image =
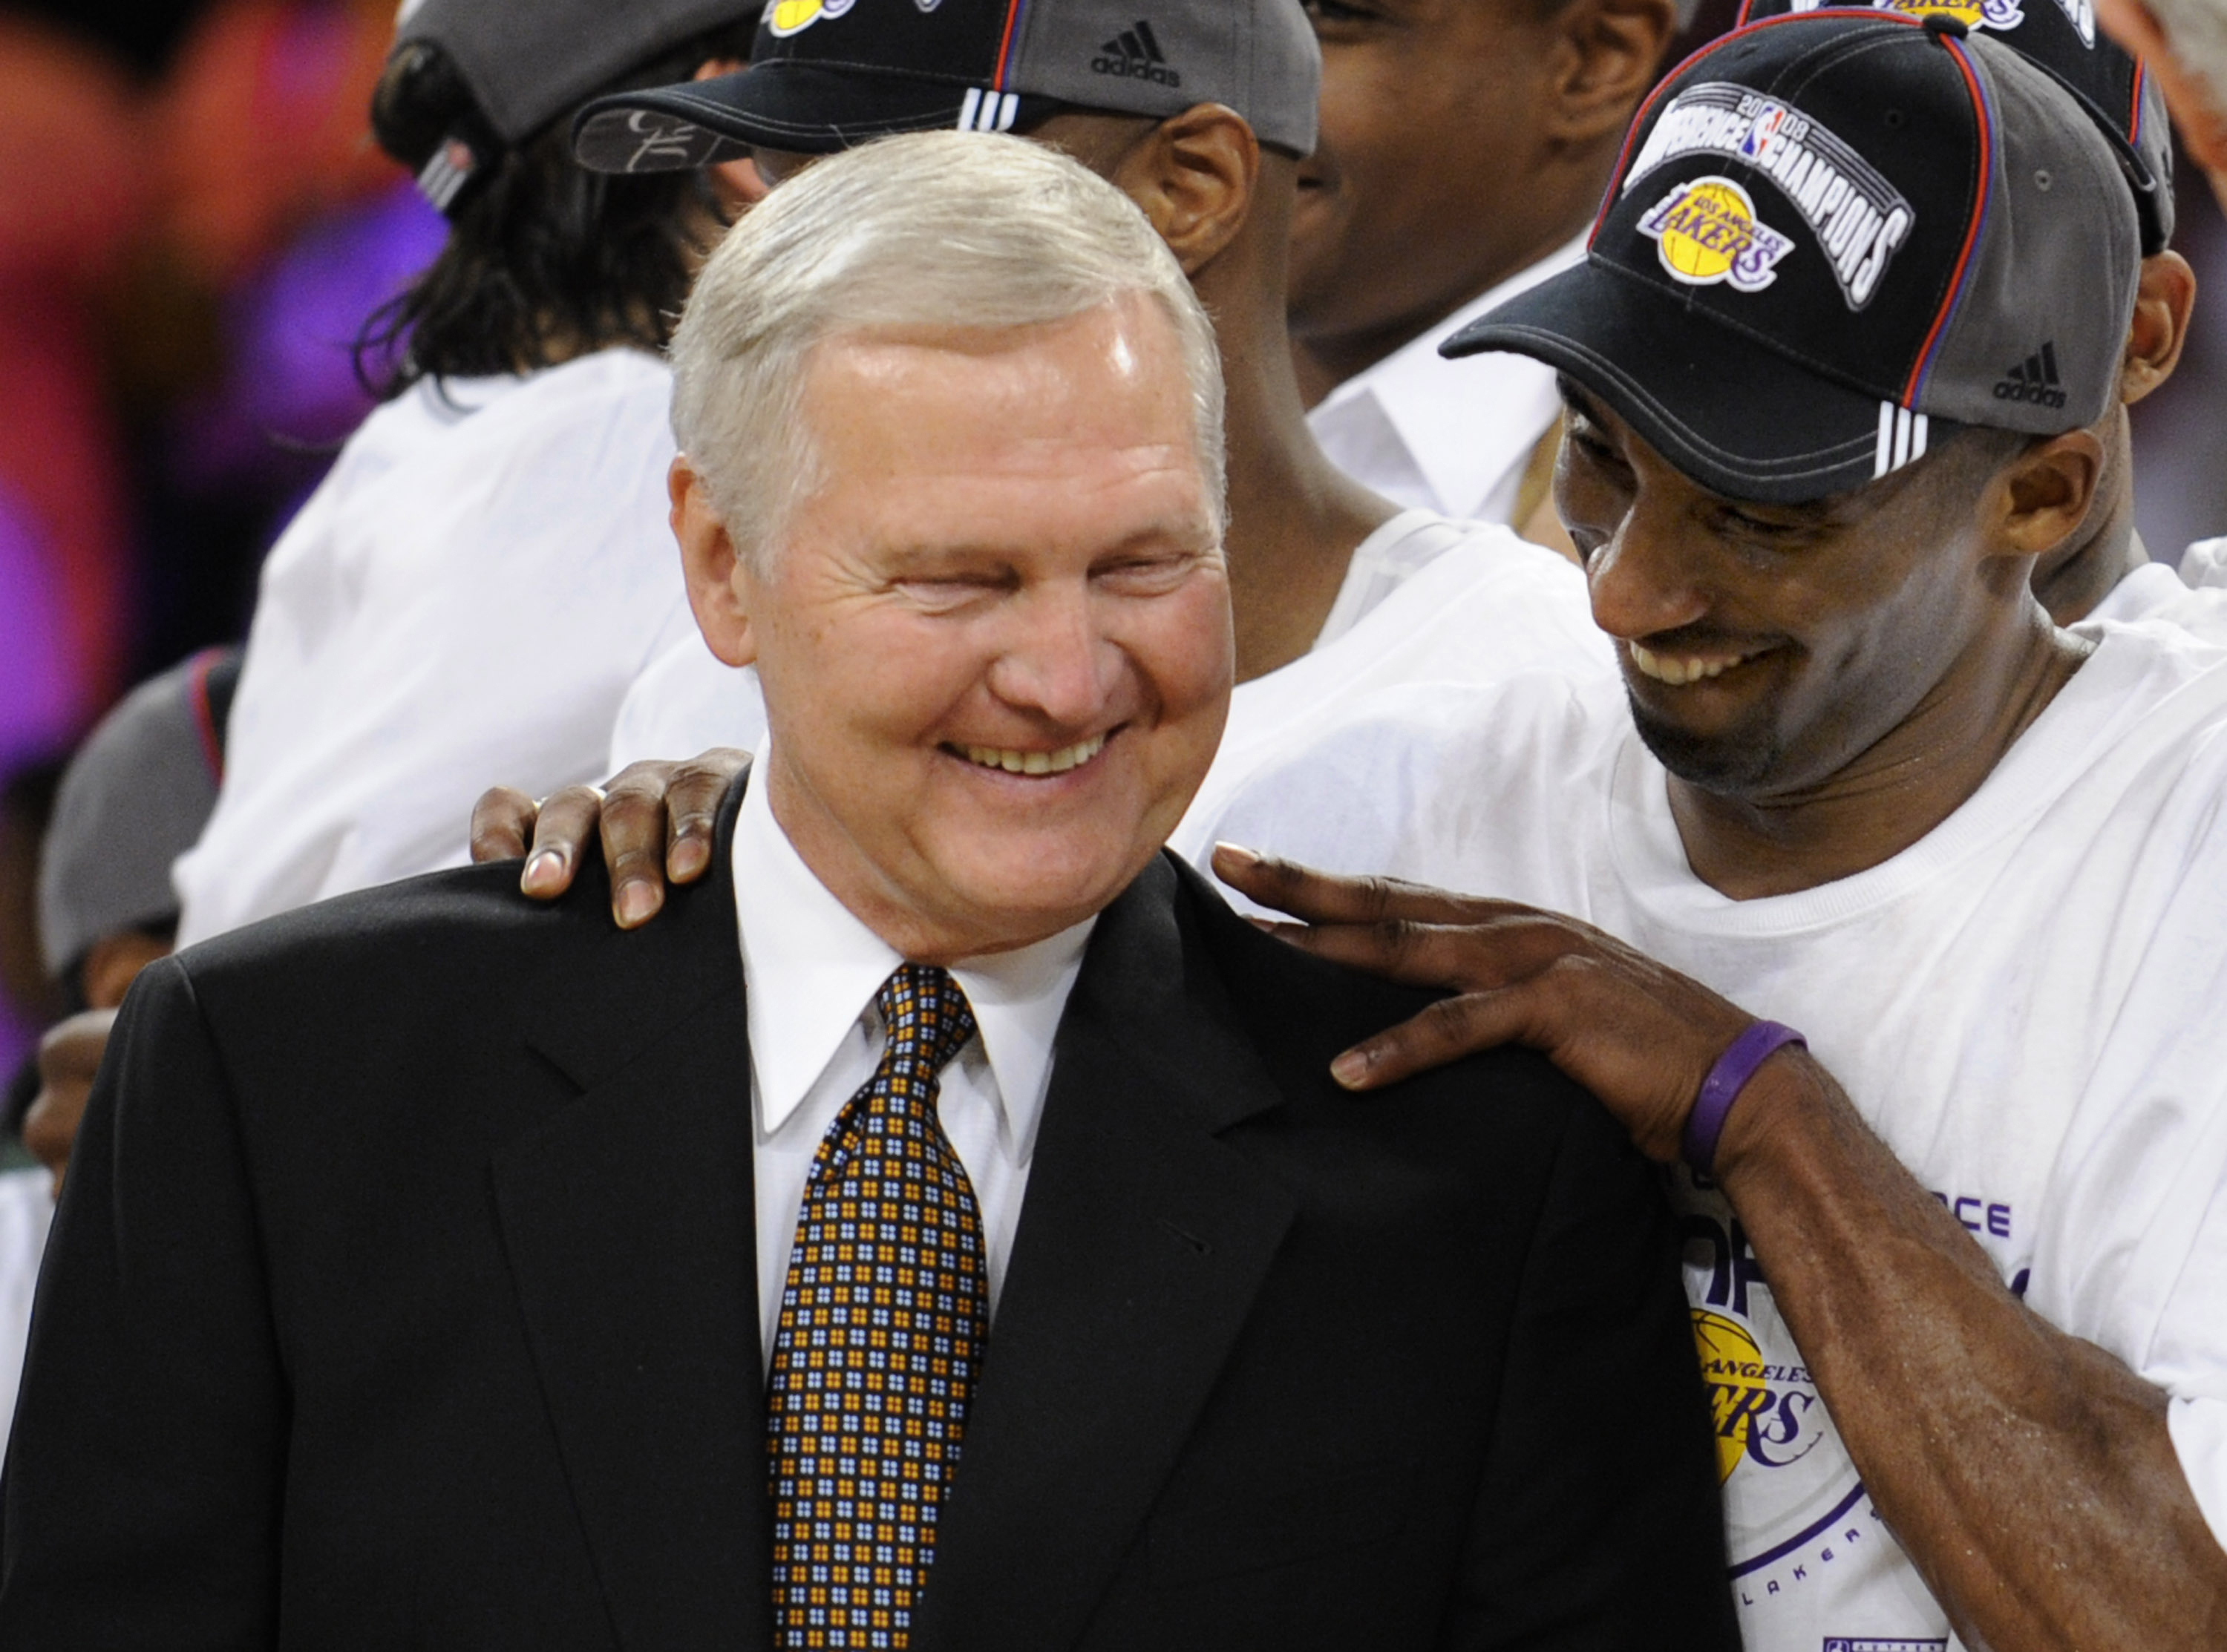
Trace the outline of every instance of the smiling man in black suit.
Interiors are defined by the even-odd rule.
[[[515,867],[442,875],[310,909],[158,964],[128,1003],[75,1153],[41,1290],[4,1490],[0,1644],[46,1647],[852,1648],[1732,1648],[1712,1446],[1660,1188],[1598,1105],[1531,1054],[1497,1051],[1358,1100],[1329,1081],[1329,1056],[1423,1002],[1260,936],[1160,848],[1209,764],[1227,706],[1233,649],[1221,540],[1220,382],[1211,331],[1175,263],[1133,206],[1071,162],[1008,137],[928,133],[831,158],[747,218],[708,266],[676,340],[674,519],[700,626],[722,658],[758,665],[773,734],[721,818],[719,871],[646,932],[612,931],[601,886],[546,909],[517,896]]]

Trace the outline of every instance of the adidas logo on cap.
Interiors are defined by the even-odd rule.
[[[2067,398],[2061,386],[2052,342],[2045,342],[2038,353],[2008,368],[2006,377],[1994,385],[1993,394],[1996,399],[2023,402],[2053,409],[2064,407]]]
[[[1098,74],[1145,80],[1171,87],[1180,87],[1181,75],[1170,67],[1148,21],[1139,21],[1113,40],[1106,42],[1092,62],[1092,70]]]

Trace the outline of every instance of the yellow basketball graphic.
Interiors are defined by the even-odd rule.
[[[837,18],[850,10],[856,0],[770,0],[764,20],[775,36],[792,35],[824,17]]]
[[[1752,197],[1737,182],[1710,175],[1681,184],[1662,198],[1640,221],[1640,232],[1656,239],[1662,265],[1675,279],[1689,284],[1706,285],[1725,283],[1741,292],[1759,291],[1775,280],[1775,265],[1794,247],[1791,239],[1758,221]]]
[[[1690,190],[1674,213],[1661,238],[1662,260],[1674,271],[1701,284],[1721,280],[1730,271],[1733,253],[1753,214],[1746,201],[1722,182],[1707,182]]]
[[[1725,1316],[1697,1309],[1691,1313],[1701,1368],[1709,1390],[1716,1426],[1720,1483],[1727,1480],[1747,1451],[1749,1430],[1768,1387],[1763,1379],[1763,1357],[1758,1343],[1742,1325]]]
[[[2018,28],[2024,21],[2023,11],[2015,0],[1875,0],[1876,8],[1923,19],[1935,15],[1958,19],[1969,30],[1989,29],[2002,30]]]

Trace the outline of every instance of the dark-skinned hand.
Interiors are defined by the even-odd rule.
[[[577,785],[537,802],[511,788],[494,788],[482,796],[472,813],[471,852],[475,864],[524,858],[520,890],[533,899],[553,900],[571,888],[579,866],[600,832],[603,854],[610,875],[613,915],[620,928],[637,928],[662,909],[667,885],[694,883],[711,865],[718,805],[732,779],[749,766],[749,754],[731,749],[714,749],[686,762],[643,762],[629,766],[603,788]]]
[[[1337,877],[1226,844],[1216,847],[1212,869],[1222,880],[1260,904],[1300,921],[1262,926],[1306,952],[1392,979],[1450,993],[1415,1016],[1343,1052],[1332,1064],[1333,1075],[1350,1089],[1368,1090],[1510,1042],[1537,1049],[1601,1100],[1649,1156],[1665,1164],[1679,1160],[1684,1124],[1707,1073],[1753,1017],[1707,988],[1577,920],[1512,903],[1462,896],[1389,878]]]
[[[54,1192],[58,1197],[74,1140],[118,1012],[113,1008],[88,1010],[57,1024],[42,1036],[37,1058],[42,1087],[25,1115],[22,1133],[24,1145],[52,1174]]]

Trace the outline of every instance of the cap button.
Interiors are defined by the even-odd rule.
[[[1969,36],[1969,27],[1963,19],[1952,14],[1939,12],[1930,12],[1923,19],[1923,27],[1937,36],[1949,36],[1962,40]]]

